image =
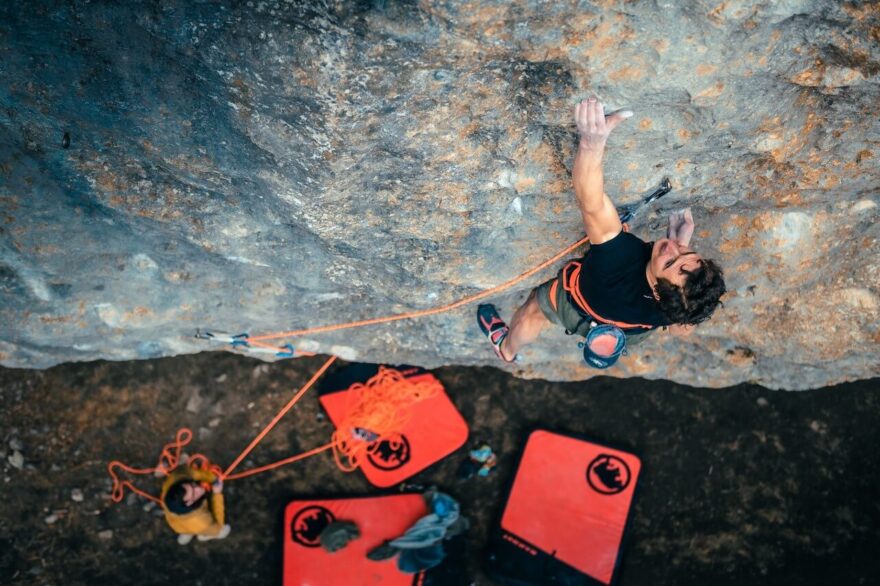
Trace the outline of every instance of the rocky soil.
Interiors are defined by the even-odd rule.
[[[878,379],[801,393],[774,392],[758,386],[742,385],[722,390],[693,388],[670,382],[598,377],[578,384],[524,381],[492,368],[441,368],[435,372],[471,427],[471,439],[488,441],[500,455],[499,465],[487,479],[455,480],[461,450],[411,480],[421,484],[436,483],[461,500],[465,513],[474,520],[461,570],[463,584],[491,585],[481,570],[482,551],[524,435],[535,426],[586,434],[627,447],[642,457],[643,471],[623,564],[621,586],[698,586],[875,584],[879,581],[880,463],[875,453],[880,437]],[[232,533],[225,541],[180,546],[155,509],[134,495],[117,505],[110,502],[106,463],[115,457],[133,465],[153,465],[160,449],[184,425],[196,431],[193,448],[228,464],[321,363],[321,357],[268,364],[229,354],[205,353],[194,356],[145,361],[66,364],[43,371],[0,369],[0,487],[0,579],[4,584],[53,585],[280,584],[284,505],[293,498],[378,493],[357,473],[339,473],[329,456],[319,456],[264,475],[229,483],[225,490]],[[246,466],[264,463],[324,443],[332,430],[313,394],[308,394],[248,459]]]

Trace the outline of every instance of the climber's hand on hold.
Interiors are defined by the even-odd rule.
[[[622,110],[610,114],[606,117],[603,105],[594,97],[582,101],[575,106],[574,116],[580,138],[580,147],[599,153],[603,151],[607,139],[611,132],[619,123],[633,115],[632,111]]]
[[[223,480],[219,477],[212,483],[211,488],[213,493],[215,494],[219,494],[222,492],[223,488]]]
[[[678,244],[688,246],[693,234],[695,226],[692,214],[690,208],[685,209],[676,211],[670,214],[668,222],[667,237],[677,242]]]

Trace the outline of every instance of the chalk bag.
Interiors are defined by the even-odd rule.
[[[586,364],[597,369],[605,369],[615,364],[619,358],[621,354],[626,354],[626,337],[623,331],[619,327],[608,324],[592,327],[587,333],[584,341],[578,344],[583,350],[583,354]]]

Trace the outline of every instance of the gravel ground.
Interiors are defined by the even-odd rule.
[[[632,449],[643,461],[640,493],[633,512],[621,577],[622,586],[880,584],[880,460],[875,453],[880,442],[880,378],[808,392],[780,392],[747,385],[724,389],[698,389],[666,382],[598,377],[578,384],[519,380],[491,368],[446,368],[434,371],[470,425],[472,440],[487,440],[500,456],[498,468],[486,479],[456,480],[459,452],[411,480],[437,484],[458,498],[473,521],[461,584],[493,584],[481,571],[482,546],[499,507],[524,435],[535,426],[586,434]],[[228,484],[225,492],[232,533],[226,541],[180,546],[153,507],[135,495],[116,505],[110,501],[106,462],[117,458],[134,465],[153,465],[160,449],[183,425],[195,430],[194,449],[221,463],[229,463],[323,361],[320,357],[268,364],[232,354],[207,353],[152,361],[65,364],[45,371],[0,369],[0,424],[3,498],[0,502],[0,582],[19,584],[281,584],[282,515],[285,504],[296,497],[378,494],[358,473],[342,474],[324,454],[271,473]],[[264,463],[326,442],[332,429],[310,392],[251,456],[250,464]]]

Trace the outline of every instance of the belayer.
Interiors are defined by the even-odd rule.
[[[222,493],[223,483],[217,472],[182,464],[168,475],[163,484],[160,499],[167,523],[178,535],[178,542],[182,545],[187,545],[195,535],[201,541],[226,538],[230,532],[230,525],[225,523],[224,501]]]
[[[626,230],[613,203],[604,190],[602,164],[606,141],[612,130],[633,113],[625,110],[605,116],[603,105],[594,97],[577,104],[574,113],[580,140],[572,174],[575,192],[590,245],[582,259],[567,263],[557,276],[533,290],[526,301],[514,314],[509,326],[502,320],[493,305],[485,304],[478,307],[478,323],[499,358],[512,363],[521,349],[536,339],[548,322],[563,326],[567,333],[586,337],[585,358],[593,367],[604,368],[614,363],[627,344],[637,343],[658,327],[669,326],[675,332],[686,332],[712,315],[726,290],[721,267],[715,261],[703,258],[688,246],[695,226],[689,210],[670,215],[667,237],[648,244]]]

